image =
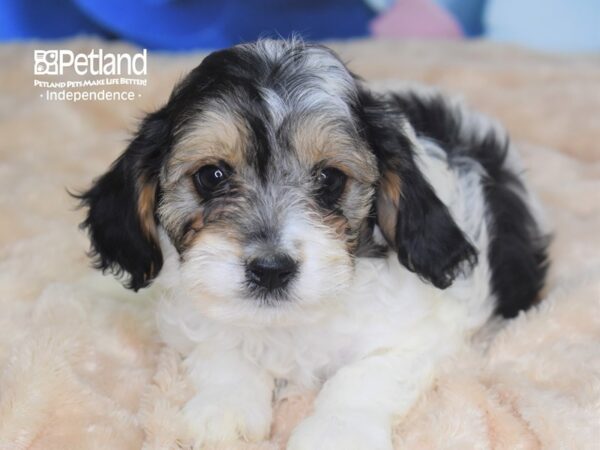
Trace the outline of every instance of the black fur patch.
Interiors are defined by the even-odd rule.
[[[451,158],[457,156],[472,158],[479,162],[486,172],[484,192],[488,210],[491,215],[489,224],[491,239],[488,256],[492,274],[492,288],[497,297],[496,312],[505,317],[515,317],[519,311],[529,308],[536,300],[543,286],[548,266],[547,253],[549,237],[542,234],[523,198],[524,187],[518,175],[505,166],[509,145],[508,138],[492,131],[483,136],[461,132],[460,118],[441,95],[422,97],[415,94],[393,95],[393,100],[406,115],[418,134],[438,141]]]
[[[266,182],[268,173],[268,168],[271,157],[271,146],[269,142],[265,125],[264,113],[261,118],[255,115],[251,115],[245,118],[248,120],[252,134],[252,147],[247,153],[250,165],[255,167],[258,175],[263,183]]]
[[[138,188],[137,184],[139,180],[156,180],[158,172],[163,163],[165,151],[169,146],[169,135],[162,110],[147,117],[143,122],[137,135],[120,158],[116,160],[110,170],[96,181],[91,189],[77,197],[81,200],[81,204],[89,210],[87,216],[81,226],[88,231],[91,241],[91,254],[94,258],[94,266],[104,271],[110,271],[119,276],[127,273],[131,276],[126,283],[127,287],[136,290],[146,286],[160,271],[163,261],[158,243],[143,231],[138,211]]]
[[[382,174],[389,171],[397,174],[402,182],[402,194],[400,198],[394,239],[390,244],[397,253],[401,263],[440,289],[450,286],[455,278],[463,271],[468,271],[477,261],[477,252],[453,220],[447,208],[439,199],[416,165],[411,142],[399,128],[399,122],[402,112],[395,103],[362,90],[355,110],[365,138],[377,156]]]

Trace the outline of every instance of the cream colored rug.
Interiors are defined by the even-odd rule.
[[[199,62],[201,55],[150,57],[148,86],[134,89],[143,96],[132,102],[50,102],[40,98],[41,91],[33,86],[33,44],[0,46],[0,449],[163,449],[188,447],[177,410],[190,394],[176,356],[160,346],[154,326],[152,291],[133,294],[89,268],[86,237],[76,228],[82,213],[65,191],[85,188],[124,149],[128,135],[142,114],[165,101],[174,82]],[[539,307],[500,327],[489,327],[484,346],[481,341],[448,365],[432,389],[394,430],[397,449],[600,449],[600,57],[551,57],[483,43],[378,43],[367,41],[335,46],[354,71],[379,84],[392,87],[400,80],[427,81],[464,96],[472,105],[502,120],[521,147],[532,183],[542,199],[556,234],[551,251],[552,267],[545,298]],[[271,442],[239,448],[277,449],[298,419],[310,408],[310,398],[298,398],[279,405]],[[124,47],[81,38],[49,46],[83,51],[100,47],[108,51]]]

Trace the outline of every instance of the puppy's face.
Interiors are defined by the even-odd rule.
[[[347,284],[352,272],[352,262],[373,203],[374,186],[378,178],[377,160],[360,135],[349,104],[354,80],[338,61],[323,49],[304,50],[295,64],[268,62],[279,49],[277,43],[259,47],[239,48],[226,56],[237,59],[232,71],[220,67],[219,79],[194,106],[191,116],[175,133],[172,150],[165,160],[159,176],[161,192],[157,210],[159,220],[180,255],[182,280],[187,289],[205,302],[214,301],[214,306],[221,309],[227,304],[234,307],[279,306],[284,302],[311,303],[330,297]]]
[[[415,166],[402,117],[367,93],[333,53],[322,47],[283,41],[263,41],[211,54],[175,89],[166,106],[146,118],[132,144],[106,175],[82,197],[90,212],[84,225],[89,228],[100,268],[129,272],[131,288],[143,287],[160,271],[162,256],[157,230],[162,227],[178,254],[178,283],[208,315],[225,316],[241,311],[317,305],[333,300],[349,284],[352,276],[354,258],[376,249],[372,239],[375,222],[403,262],[411,261],[411,268],[436,284],[443,284],[448,275],[414,265],[427,265],[431,250],[419,242],[420,235],[427,230],[427,216],[413,217],[413,209],[427,207],[445,214],[435,227],[457,227]],[[404,239],[411,239],[412,255],[399,247]],[[414,239],[405,234],[417,229]],[[410,180],[410,186],[403,186],[403,178]],[[413,205],[409,202],[422,202],[428,205]]]

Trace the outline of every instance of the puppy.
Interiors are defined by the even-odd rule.
[[[455,353],[494,314],[510,318],[536,301],[546,274],[546,240],[537,209],[521,178],[521,170],[506,136],[496,125],[435,92],[416,88],[375,94],[327,48],[298,41],[262,40],[209,54],[173,91],[166,105],[147,116],[127,149],[81,198],[88,215],[82,225],[89,233],[98,268],[126,276],[126,286],[137,291],[158,278],[164,296],[158,306],[158,322],[163,341],[179,351],[197,393],[182,410],[199,449],[209,443],[267,439],[272,419],[272,401],[295,392],[319,390],[313,413],[295,429],[286,447],[291,450],[338,450],[392,449],[391,423],[405,414],[432,381],[439,363]]]

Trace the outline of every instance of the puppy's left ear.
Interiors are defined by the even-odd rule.
[[[363,132],[378,160],[381,175],[378,187],[376,201],[377,223],[388,243],[397,253],[399,260],[403,265],[440,289],[448,288],[461,271],[472,267],[477,262],[477,252],[455,222],[446,206],[437,196],[415,162],[417,145],[413,129],[393,98],[378,97],[369,92],[362,91],[360,97],[359,117],[363,123]]]

